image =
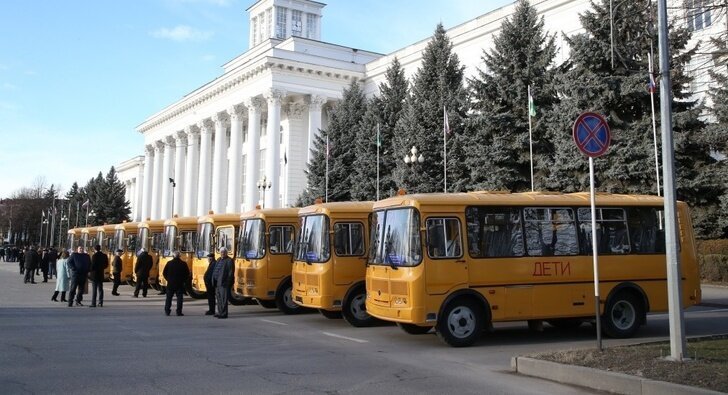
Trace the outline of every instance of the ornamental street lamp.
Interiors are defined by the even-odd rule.
[[[262,199],[263,203],[262,207],[264,208],[265,204],[265,193],[266,189],[270,189],[272,186],[271,180],[267,180],[266,176],[264,175],[262,179],[259,180],[256,184],[259,191],[262,191]]]
[[[410,151],[411,155],[407,154],[406,154],[404,158],[404,162],[409,165],[413,165],[417,163],[423,163],[425,159],[424,160],[424,156],[420,153],[419,157],[417,154],[419,152],[416,146],[412,146],[411,150]]]
[[[86,219],[86,223],[85,227],[88,227],[88,221],[89,217],[94,218],[96,217],[96,214],[94,210],[92,208],[87,214]]]
[[[68,225],[69,218],[64,214],[62,214],[62,216],[60,219],[59,239],[59,246],[62,242],[64,233],[63,232],[63,223],[66,222],[68,226],[69,224]]]

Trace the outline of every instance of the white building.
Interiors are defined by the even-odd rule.
[[[314,136],[327,125],[330,105],[341,97],[342,90],[354,80],[361,83],[367,96],[376,94],[387,68],[396,56],[410,78],[421,64],[421,55],[429,39],[418,42],[387,55],[321,42],[321,16],[325,4],[309,0],[259,0],[248,9],[250,24],[249,50],[223,65],[223,74],[150,117],[136,128],[144,135],[145,155],[133,158],[121,164],[118,169],[120,179],[125,182],[134,220],[170,218],[173,213],[185,216],[202,215],[209,211],[234,213],[247,210],[262,202],[265,207],[291,206],[306,186],[305,170]],[[490,49],[493,35],[498,34],[502,21],[513,13],[515,2],[447,30],[455,51],[466,68],[466,76],[472,76],[481,65],[482,51]],[[556,36],[560,51],[555,62],[567,60],[568,49],[563,41],[563,34],[572,35],[581,31],[578,15],[591,8],[589,0],[532,0],[532,4],[544,18],[547,30]],[[696,40],[714,36],[725,24],[725,17],[720,23],[690,1],[689,14],[674,15],[697,30]],[[694,92],[701,94],[708,79],[696,82]],[[257,184],[264,178],[270,182],[270,188],[260,189]],[[693,62],[699,66],[705,59],[701,58]]]

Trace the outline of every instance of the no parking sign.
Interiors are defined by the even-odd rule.
[[[585,112],[580,115],[575,122],[573,128],[573,138],[580,151],[591,158],[598,157],[604,154],[608,150],[611,140],[611,133],[608,125],[605,119],[599,114],[591,112]]]

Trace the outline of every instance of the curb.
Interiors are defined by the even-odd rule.
[[[549,380],[561,383],[568,384],[614,393],[629,395],[715,395],[724,393],[711,390],[649,379],[616,372],[606,371],[580,366],[563,364],[526,357],[512,357],[511,362],[512,370],[520,374]]]

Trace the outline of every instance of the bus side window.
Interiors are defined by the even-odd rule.
[[[470,207],[465,210],[468,223],[468,242],[470,255],[474,258],[523,256],[525,252],[523,242],[520,215],[520,210],[512,208],[490,207]]]
[[[528,254],[532,256],[554,256],[575,255],[579,253],[575,220],[572,209],[568,208],[524,208],[524,216]]]
[[[597,238],[597,248],[598,254],[629,254],[631,249],[630,247],[629,236],[625,211],[621,208],[596,208]],[[581,254],[586,255],[592,255],[591,208],[587,207],[578,208],[578,217],[580,224],[579,228],[580,230]]]
[[[360,223],[336,223],[334,226],[334,247],[337,256],[356,256],[364,254],[364,238],[363,225]]]
[[[293,252],[294,229],[293,226],[287,225],[289,226],[271,226],[269,231],[270,235],[270,252],[273,254],[288,254]]]
[[[627,219],[630,237],[632,253],[651,254],[661,254],[665,253],[664,235],[664,215],[663,211],[652,207],[635,207],[627,209]]]
[[[462,244],[460,230],[460,223],[458,218],[429,218],[426,223],[427,231],[427,239],[428,253],[431,258],[450,258],[462,256]]]

